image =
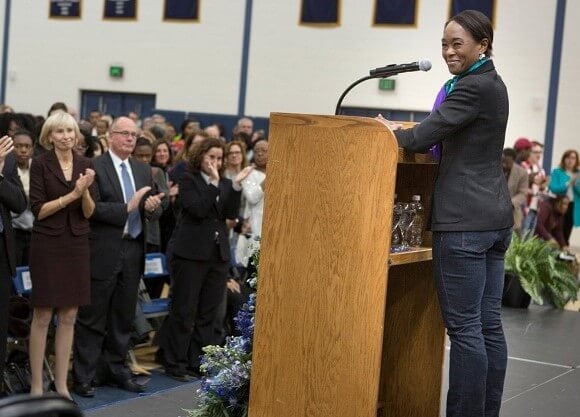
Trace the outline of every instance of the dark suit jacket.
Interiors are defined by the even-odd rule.
[[[439,108],[422,122],[411,129],[395,131],[399,146],[417,152],[424,152],[437,143],[442,142],[442,154],[435,185],[431,218],[431,231],[482,231],[508,228],[513,226],[512,207],[505,177],[502,168],[501,161],[509,107],[506,87],[496,71],[492,61],[488,61],[475,71],[460,78],[452,91]]]
[[[121,184],[109,152],[93,160],[94,169],[96,174],[95,210],[90,220],[91,230],[90,238],[91,250],[91,277],[97,279],[107,279],[111,277],[120,255],[124,227],[128,217],[127,208],[124,198]],[[131,157],[129,160],[133,174],[136,191],[145,186],[153,186],[150,166]],[[145,218],[159,218],[162,210],[160,206],[154,213],[145,213],[144,202],[146,195],[141,203],[140,208],[143,232],[141,239],[144,245],[146,231]],[[140,259],[141,268],[144,268],[144,259]]]
[[[27,208],[27,199],[17,173],[17,168],[15,159],[12,153],[6,157],[4,167],[2,171],[3,179],[0,179],[0,215],[2,218],[4,229],[0,236],[4,241],[8,254],[7,262],[12,275],[15,273],[15,259],[14,234],[11,222],[11,216],[10,212],[21,213]],[[5,254],[0,254],[3,258]],[[5,279],[5,277],[0,277],[0,279]]]
[[[181,209],[181,214],[174,235],[174,254],[185,259],[200,261],[210,260],[216,244],[215,237],[217,232],[222,261],[230,261],[229,233],[224,219],[237,219],[240,204],[241,192],[233,189],[231,180],[224,178],[220,179],[218,186],[208,185],[200,173],[185,172],[179,182],[179,205]]]
[[[33,226],[33,232],[54,236],[58,236],[64,233],[65,228],[69,228],[74,236],[79,236],[88,234],[90,230],[89,221],[84,216],[82,210],[82,199],[80,198],[48,217],[38,221],[38,214],[45,203],[56,199],[67,194],[72,191],[80,174],[85,172],[86,168],[92,168],[92,163],[90,159],[73,153],[72,179],[70,184],[66,181],[56,155],[54,151],[49,151],[34,159],[30,169],[30,206],[35,218]]]

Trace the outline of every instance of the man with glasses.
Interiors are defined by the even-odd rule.
[[[79,308],[75,332],[73,367],[74,391],[85,398],[95,396],[93,384],[96,376],[99,381],[132,392],[143,392],[145,388],[133,380],[126,363],[130,337],[137,299],[138,284],[144,268],[145,220],[158,218],[161,214],[160,204],[164,195],[151,192],[153,184],[150,167],[141,161],[129,158],[136,144],[137,128],[134,122],[125,116],[113,121],[109,131],[110,147],[108,152],[94,160],[94,169],[96,173],[97,194],[95,198],[95,210],[91,220],[91,305]]]

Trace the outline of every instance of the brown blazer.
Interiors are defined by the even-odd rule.
[[[514,163],[514,164],[507,179],[507,183],[513,208],[514,226],[514,230],[519,233],[523,219],[523,210],[526,203],[528,187],[528,174],[526,170],[520,166]]]
[[[29,195],[31,210],[35,217],[33,232],[54,236],[60,236],[68,226],[74,236],[80,236],[90,233],[89,221],[84,216],[82,211],[81,198],[76,200],[61,210],[39,221],[38,214],[45,203],[59,198],[72,191],[80,174],[85,172],[86,168],[92,168],[92,161],[88,158],[73,153],[73,160],[72,179],[70,183],[66,181],[54,151],[48,151],[33,159],[30,170],[30,191]]]

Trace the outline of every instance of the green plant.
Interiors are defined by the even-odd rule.
[[[521,237],[514,233],[511,244],[506,253],[505,260],[505,271],[518,275],[522,287],[531,297],[535,302],[541,305],[546,301],[558,308],[562,309],[569,300],[578,300],[578,293],[580,286],[578,279],[573,273],[568,263],[558,259],[559,250],[536,236],[525,235]]]

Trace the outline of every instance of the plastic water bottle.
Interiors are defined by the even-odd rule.
[[[414,218],[412,223],[410,227],[410,237],[409,242],[410,246],[417,247],[421,246],[422,242],[422,235],[424,224],[424,209],[422,205],[420,195],[414,195],[412,198],[412,205],[415,212]]]
[[[391,252],[396,252],[401,244],[401,236],[399,228],[399,223],[402,212],[402,204],[398,202],[395,202],[393,209],[392,225],[391,246]]]

